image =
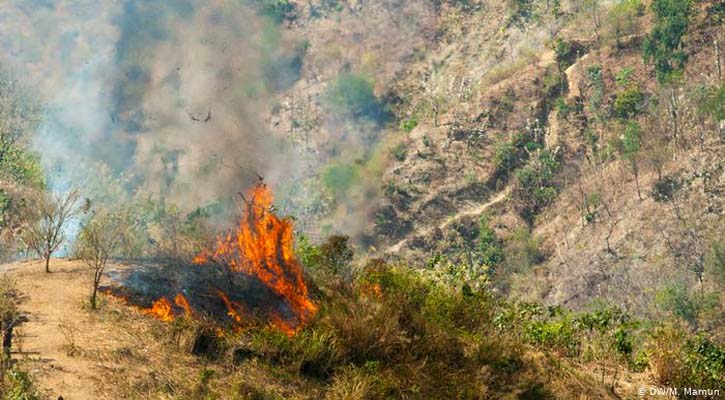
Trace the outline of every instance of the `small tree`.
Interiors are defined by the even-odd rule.
[[[615,44],[618,48],[622,46],[621,39],[637,33],[641,28],[641,24],[639,18],[644,14],[644,6],[640,0],[623,0],[612,7],[608,13],[608,23],[606,35],[610,39],[614,40]]]
[[[66,240],[65,228],[68,221],[79,212],[79,203],[80,193],[76,190],[71,190],[62,195],[41,194],[37,208],[31,212],[33,216],[28,220],[35,221],[26,228],[22,236],[23,243],[45,261],[45,272],[49,273],[49,262],[51,257]]]
[[[658,79],[662,83],[667,82],[683,68],[688,56],[683,49],[682,40],[687,31],[692,11],[692,0],[654,0],[651,6],[655,16],[655,26],[644,44],[643,54],[645,63],[653,62]]]
[[[118,213],[113,213],[103,210],[98,210],[82,227],[78,239],[78,256],[93,270],[93,275],[92,288],[90,298],[90,305],[92,309],[97,309],[97,296],[98,288],[108,262],[121,248],[128,235],[124,218]]]
[[[638,178],[639,172],[639,166],[638,161],[641,144],[641,126],[635,121],[629,121],[626,125],[621,138],[622,142],[622,149],[623,157],[630,163],[635,179],[638,197],[642,201],[641,191]]]

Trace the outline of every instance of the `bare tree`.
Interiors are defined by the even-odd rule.
[[[120,213],[113,213],[103,210],[98,210],[83,226],[79,235],[78,242],[78,256],[93,270],[93,275],[92,288],[90,298],[90,305],[92,309],[97,309],[97,294],[99,285],[107,264],[110,259],[115,256],[123,245],[127,237],[127,226],[123,217]]]
[[[51,257],[66,240],[65,229],[67,222],[79,212],[79,203],[80,193],[76,190],[71,190],[63,194],[56,195],[42,194],[38,202],[37,208],[31,211],[33,215],[28,220],[35,221],[25,228],[21,239],[26,246],[45,261],[45,272],[49,274],[49,263]]]

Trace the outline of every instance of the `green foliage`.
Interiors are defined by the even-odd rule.
[[[373,84],[367,79],[360,75],[349,73],[343,73],[326,89],[325,97],[333,112],[342,113],[348,115],[356,120],[365,119],[376,122],[381,122],[384,118],[384,108],[375,95],[373,91]]]
[[[399,127],[402,130],[407,133],[409,133],[417,126],[419,122],[417,118],[418,117],[411,117],[400,122]]]
[[[280,23],[286,20],[293,20],[297,17],[294,13],[295,9],[294,3],[289,0],[245,0],[258,10],[259,14],[270,18],[275,22]]]
[[[642,110],[644,99],[644,93],[637,87],[631,87],[619,93],[618,93],[614,101],[613,110],[616,116],[624,119],[633,117],[639,114]]]
[[[645,63],[653,63],[659,81],[663,83],[673,78],[684,66],[687,59],[687,55],[683,48],[683,38],[687,31],[692,12],[692,0],[653,0],[651,7],[655,17],[655,24],[650,34],[644,42],[643,55]]]
[[[574,63],[576,59],[577,55],[574,46],[570,43],[565,41],[558,37],[553,41],[552,45],[555,55],[555,59],[560,70],[566,69],[566,68]]]
[[[526,131],[515,134],[509,141],[500,142],[496,147],[494,158],[495,172],[494,176],[500,180],[506,180],[511,172],[525,163],[529,156],[529,151],[539,148],[540,144],[534,141],[534,137],[530,131]]]
[[[45,187],[45,179],[43,170],[38,155],[24,148],[20,148],[15,144],[8,144],[4,146],[0,143],[2,157],[0,157],[0,177],[22,185],[38,188]]]
[[[405,161],[406,157],[406,144],[404,143],[400,143],[393,148],[392,152],[394,159],[400,162],[401,162]]]
[[[621,70],[615,74],[615,80],[618,86],[625,88],[631,87],[632,83],[632,76],[634,72],[634,68],[630,67],[626,67]]]
[[[32,379],[28,373],[20,369],[14,368],[9,373],[8,387],[3,395],[2,400],[40,400],[41,396],[35,388]]]
[[[323,183],[327,188],[335,193],[343,193],[345,192],[356,183],[359,177],[359,166],[352,164],[332,164],[325,169],[322,175]]]
[[[592,89],[589,98],[589,108],[592,113],[601,119],[601,109],[604,97],[604,83],[601,65],[595,64],[587,68],[587,79]]]
[[[554,105],[557,115],[560,119],[566,119],[571,111],[571,107],[567,102],[565,96],[561,96],[556,99]]]
[[[702,115],[713,120],[716,124],[725,119],[725,84],[721,84],[700,88],[696,93],[696,97],[698,101],[698,112]]]
[[[508,19],[509,23],[515,25],[522,26],[529,22],[534,15],[534,0],[510,0],[509,7],[510,7],[510,11]]]
[[[606,36],[615,41],[617,46],[621,46],[620,40],[624,37],[638,33],[641,27],[639,19],[644,13],[645,7],[641,0],[621,0],[610,9],[607,16]]]
[[[625,126],[624,131],[621,137],[623,153],[623,156],[628,160],[635,161],[641,147],[641,141],[642,129],[638,122],[634,121],[628,121]]]
[[[325,242],[320,245],[315,245],[311,244],[306,236],[302,236],[298,239],[297,248],[297,255],[304,266],[310,271],[319,275],[319,273],[328,275],[325,277],[338,276],[345,276],[349,278],[346,274],[349,270],[349,266],[353,258],[354,253],[349,243],[349,237],[341,235],[334,235],[327,238]]]
[[[559,163],[555,154],[548,150],[541,150],[535,160],[526,166],[517,171],[516,176],[516,182],[513,193],[514,198],[518,204],[518,209],[521,215],[527,222],[532,223],[535,215],[543,208],[551,203],[555,198],[557,194],[557,189],[553,180],[555,174],[559,167]]]
[[[698,322],[699,305],[697,300],[692,294],[689,287],[685,282],[679,281],[672,281],[657,293],[656,299],[659,304],[674,315],[686,321],[691,324],[696,326]]]
[[[548,348],[560,349],[570,354],[574,353],[578,344],[575,338],[575,328],[572,321],[566,317],[556,320],[535,321],[527,325],[526,333],[529,340],[543,347]]]
[[[496,234],[494,230],[489,225],[488,218],[482,217],[479,223],[479,231],[477,247],[477,251],[480,256],[482,263],[494,272],[496,267],[504,260],[504,253],[501,239]]]
[[[721,287],[725,287],[725,242],[721,239],[712,243],[709,251],[705,258],[705,271],[711,275],[714,282]]]
[[[670,385],[674,387],[692,387],[706,389],[720,388],[725,387],[725,347],[702,335],[690,337],[682,330],[675,326],[661,326],[653,333],[654,345],[651,354],[653,368],[659,383]]]

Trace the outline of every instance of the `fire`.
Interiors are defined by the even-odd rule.
[[[150,308],[140,310],[144,313],[154,317],[164,322],[170,322],[174,320],[174,315],[171,303],[169,301],[166,297],[161,297],[160,299],[156,300]]]
[[[185,296],[180,293],[176,295],[175,300],[175,304],[184,310],[186,316],[193,316],[194,314],[193,310]]]
[[[178,316],[175,312],[172,304],[166,297],[162,297],[153,302],[152,306],[148,308],[138,308],[141,312],[164,322],[171,322]],[[182,309],[185,315],[189,316],[193,316],[194,314],[193,310],[185,296],[179,293],[175,297],[174,302],[178,308]],[[128,302],[126,298],[120,297],[110,293],[108,294],[111,295],[126,303]]]
[[[253,276],[278,296],[286,304],[293,315],[282,315],[278,312],[272,312],[267,317],[270,325],[291,336],[311,320],[317,311],[317,305],[310,299],[301,264],[297,260],[293,251],[293,222],[291,218],[280,218],[272,212],[272,194],[267,185],[260,183],[251,190],[245,199],[245,206],[238,224],[234,230],[218,237],[213,250],[205,250],[192,259],[195,265],[219,264],[230,272]],[[177,293],[173,305],[167,297],[162,297],[154,302],[150,308],[141,308],[142,312],[165,322],[173,321],[177,315],[174,310],[180,310],[190,317],[195,314],[186,297]],[[216,294],[226,306],[227,314],[235,323],[235,329],[241,329],[255,321],[254,315],[250,314],[245,305],[231,300],[228,294],[218,290]]]
[[[273,194],[266,184],[258,184],[247,195],[242,216],[236,229],[228,234],[219,236],[214,250],[203,252],[194,258],[193,262],[198,265],[213,263],[220,264],[232,271],[254,276],[284,300],[295,316],[295,321],[290,321],[279,315],[273,315],[269,318],[275,327],[291,335],[295,333],[315,315],[317,307],[309,297],[307,285],[304,280],[302,267],[293,253],[293,221],[289,218],[280,218],[272,212]],[[219,295],[227,307],[229,314],[237,323],[241,323],[244,310],[241,305],[231,302],[226,294],[220,291]]]

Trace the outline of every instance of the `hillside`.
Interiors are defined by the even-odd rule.
[[[10,0],[0,4],[0,255],[0,322],[4,351],[0,360],[0,400],[71,399],[521,399],[638,398],[642,387],[656,398],[658,388],[703,390],[702,398],[717,398],[725,384],[725,92],[723,80],[724,3],[716,0],[239,0],[122,1]]]
[[[203,398],[245,399],[270,398],[309,399],[322,397],[326,388],[320,383],[301,379],[284,371],[288,366],[278,365],[256,349],[245,335],[232,339],[223,352],[213,357],[193,354],[194,329],[189,332],[182,321],[167,325],[112,297],[104,297],[104,306],[100,312],[93,312],[85,306],[89,276],[87,267],[82,262],[57,259],[52,261],[53,274],[44,274],[42,263],[24,262],[3,265],[1,271],[13,280],[22,294],[19,307],[25,321],[15,331],[15,349],[11,355],[17,367],[27,372],[43,398],[54,399],[60,396],[67,399],[108,399]],[[650,377],[645,374],[625,373],[617,378],[615,393],[610,392],[598,381],[599,377],[582,365],[556,366],[556,372],[551,371],[547,383],[538,390],[547,394],[546,386],[556,390],[558,398],[613,398],[634,396],[639,386],[650,383]],[[550,363],[544,354],[532,348],[521,357],[530,366],[513,381],[486,392],[494,398],[513,398],[527,389],[519,382],[537,378]],[[109,274],[144,266],[138,264],[109,265]],[[332,390],[352,391],[341,396],[357,396],[364,388],[338,388]],[[481,371],[480,378],[484,384],[491,373],[495,371]]]

